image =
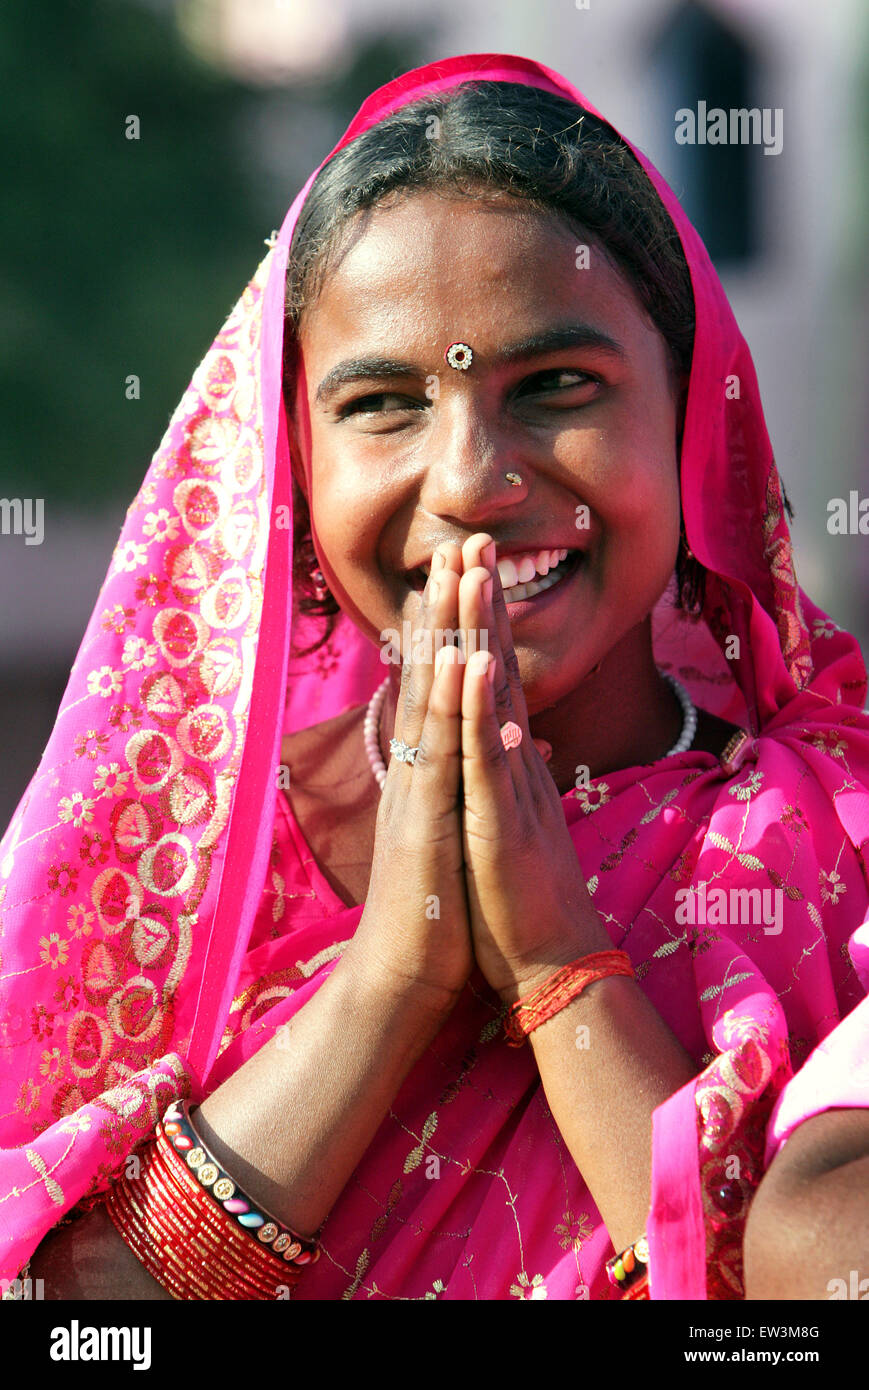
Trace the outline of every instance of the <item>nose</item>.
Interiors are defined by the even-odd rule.
[[[420,502],[428,513],[453,520],[472,530],[489,529],[489,522],[500,513],[512,508],[528,495],[528,485],[532,469],[525,450],[520,459],[514,435],[511,440],[503,422],[487,414],[479,404],[464,400],[451,402],[448,408],[441,403],[438,424],[426,440],[425,471],[420,488]],[[508,479],[507,474],[522,477],[518,487]]]

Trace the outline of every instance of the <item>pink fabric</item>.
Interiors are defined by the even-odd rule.
[[[324,650],[298,658],[308,628],[293,607],[291,530],[277,521],[291,501],[287,422],[280,388],[284,278],[290,237],[314,172],[185,393],[128,514],[44,755],[0,846],[0,1276],[11,1277],[63,1212],[107,1183],[174,1095],[207,1095],[301,1007],[331,971],[360,916],[331,892],[274,784],[280,737],[367,699],[384,674],[378,652],[345,615]],[[703,622],[687,621],[663,599],[654,616],[656,660],[679,675],[700,705],[746,726],[754,737],[742,767],[728,779],[712,755],[696,752],[609,774],[563,798],[564,812],[593,899],[616,946],[629,951],[643,989],[696,1061],[699,1077],[656,1111],[653,1142],[652,1297],[740,1296],[739,1229],[753,1191],[782,1134],[827,1104],[867,1104],[864,1085],[841,1084],[817,1063],[801,1089],[801,1063],[829,1035],[847,1059],[866,1058],[865,972],[858,963],[868,896],[861,848],[869,837],[869,721],[862,712],[867,678],[858,647],[799,591],[752,361],[703,246],[662,179],[636,150],[674,220],[690,263],[698,322],[682,451],[682,500],[689,545],[710,573]],[[304,1298],[608,1298],[603,1266],[612,1246],[593,1201],[549,1115],[530,1052],[505,1048],[498,1001],[476,974],[444,1029],[413,1070],[324,1227],[324,1255],[293,1296]],[[401,104],[473,77],[536,84],[593,109],[558,73],[510,54],[454,57],[404,75],[369,97],[336,149]],[[676,891],[699,884],[782,890],[784,929],[678,925]],[[742,659],[724,659],[725,639],[740,637]],[[741,380],[738,400],[724,396],[729,375]]]

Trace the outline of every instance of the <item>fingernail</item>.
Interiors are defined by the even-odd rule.
[[[481,562],[483,566],[489,569],[493,568],[495,563],[496,547],[494,541],[489,541],[483,548],[481,552]]]
[[[468,665],[469,671],[472,667],[474,676],[486,675],[487,679],[491,679],[490,673],[494,664],[490,658],[490,654],[488,651],[478,650],[471,655]]]
[[[430,580],[428,587],[428,593],[427,600],[429,604],[435,603],[437,599],[440,587],[438,582]]]
[[[431,566],[431,571],[434,572],[443,567],[445,563],[445,556],[440,552],[435,551],[432,557]]]

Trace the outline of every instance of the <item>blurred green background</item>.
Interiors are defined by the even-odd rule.
[[[274,101],[275,92],[243,83],[198,59],[182,40],[170,9],[161,12],[117,0],[53,0],[36,5],[0,6],[0,146],[7,153],[0,195],[4,248],[0,290],[0,482],[4,495],[44,496],[53,505],[130,501],[195,366],[263,254],[263,238],[281,221],[298,184],[273,185],[244,144],[259,109]],[[409,47],[379,35],[358,48],[347,71],[316,81],[316,105],[328,112],[337,135],[372,89],[423,58]],[[280,92],[289,144],[296,121],[309,118],[313,84]],[[124,382],[129,373],[141,378],[140,400],[127,400]],[[141,139],[125,138],[127,115],[140,118]],[[298,185],[310,174],[308,163],[299,169]]]

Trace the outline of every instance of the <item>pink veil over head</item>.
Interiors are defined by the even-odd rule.
[[[128,513],[44,754],[0,845],[0,1277],[11,1278],[62,1214],[107,1183],[176,1095],[207,1095],[310,997],[332,968],[362,911],[333,901],[273,945],[270,1006],[230,1040],[226,1034],[270,860],[281,736],[367,700],[385,673],[378,651],[344,614],[321,649],[299,657],[315,631],[293,601],[290,440],[282,387],[285,274],[294,227],[318,168],[295,199],[277,236],[190,382]],[[869,836],[869,722],[862,712],[867,678],[859,647],[798,589],[782,497],[750,355],[704,247],[664,180],[635,149],[676,226],[692,273],[697,328],[680,465],[686,541],[709,575],[702,620],[690,620],[664,598],[654,613],[655,659],[680,677],[698,704],[745,727],[752,739],[740,770],[727,774],[711,755],[691,752],[642,768],[619,771],[564,799],[565,814],[588,884],[616,944],[630,951],[644,990],[697,1061],[700,1077],[656,1111],[650,1225],[652,1297],[740,1297],[740,1226],[762,1170],[797,1123],[827,1106],[869,1104],[869,1074],[816,1064],[809,1084],[799,1066],[823,1042],[826,1057],[865,1055],[865,972],[859,933],[867,911],[862,847]],[[295,1297],[606,1297],[607,1233],[553,1126],[529,1059],[505,1058],[493,1002],[471,992],[403,1088],[392,1114],[325,1227],[325,1253]],[[523,57],[484,54],[449,58],[405,74],[369,96],[332,154],[400,106],[473,79],[531,84],[595,109],[560,75]],[[751,926],[685,931],[675,924],[674,893],[714,880],[740,887],[773,885],[784,894],[786,920],[779,936]],[[446,1180],[419,1184],[421,1156],[430,1149],[445,1159]]]

